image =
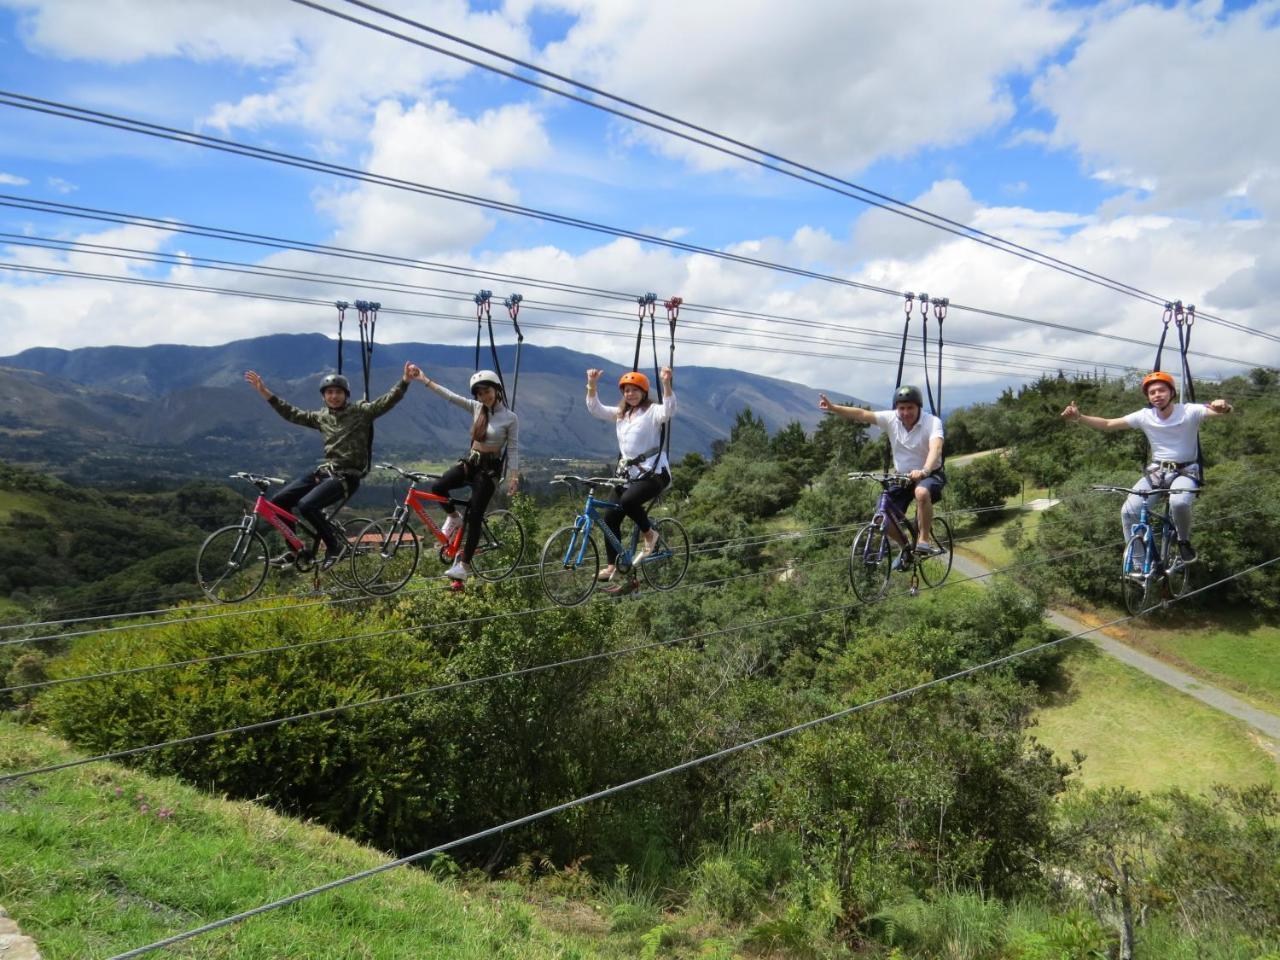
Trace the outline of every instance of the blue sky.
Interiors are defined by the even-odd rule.
[[[388,8],[1116,278],[1262,330],[1275,330],[1264,305],[1280,274],[1280,136],[1273,128],[1269,94],[1280,88],[1278,3],[1054,4],[1012,0],[887,5],[810,0],[804,4],[527,0],[477,4],[388,0]],[[0,88],[295,153],[900,290],[929,290],[962,303],[1119,335],[1153,338],[1160,309],[774,174],[734,163],[607,116],[282,0],[201,0],[169,6],[134,0],[0,0]],[[388,190],[0,106],[0,192],[582,284],[880,331],[901,328],[901,305],[892,299]],[[0,271],[0,317],[9,353],[34,345],[222,341],[264,332],[330,330],[332,314],[310,308]],[[717,345],[681,348],[681,361],[755,370],[874,396],[892,386],[893,368],[869,362],[856,346],[822,347],[764,339],[783,330],[767,321],[716,320],[737,327]],[[103,243],[449,287],[494,286],[143,230],[0,208],[0,231]],[[953,312],[951,339],[1141,368],[1151,352],[1111,341]],[[329,298],[354,295],[332,285],[220,275],[0,244],[0,261]],[[984,398],[1033,373],[962,361],[950,377],[952,398]],[[469,324],[383,318],[386,338],[464,342]],[[1275,342],[1215,329],[1213,353],[1261,363],[1280,364]],[[536,342],[593,350],[620,362],[628,350],[620,339],[541,331]],[[469,315],[468,306],[385,291],[383,304]],[[581,327],[583,320],[531,309],[530,319]],[[1206,359],[1197,369],[1227,375],[1243,367]],[[626,332],[623,319],[591,319],[601,331]],[[837,360],[796,355],[803,349],[841,353]],[[584,298],[582,306],[617,309],[616,304]]]

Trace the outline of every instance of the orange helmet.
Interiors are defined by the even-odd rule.
[[[1168,386],[1171,391],[1176,395],[1177,389],[1175,381],[1172,375],[1163,371],[1154,371],[1144,376],[1141,382],[1141,388],[1145,397],[1147,395],[1148,387],[1154,383],[1162,383]]]
[[[650,384],[646,375],[637,371],[631,371],[622,375],[619,380],[619,387],[620,389],[628,385],[632,385],[637,387],[647,394],[650,388]]]

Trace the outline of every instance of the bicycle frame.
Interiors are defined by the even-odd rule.
[[[470,502],[419,490],[411,482],[403,503],[396,511],[396,524],[407,523],[408,513],[411,509],[444,549],[446,556],[453,558],[460,548],[465,530],[465,524],[453,533],[450,537],[446,537],[428,513],[423,509],[423,505],[431,503],[466,508]]]
[[[1176,529],[1172,521],[1168,498],[1169,490],[1152,491],[1149,496],[1143,497],[1138,522],[1133,525],[1129,536],[1140,535],[1144,546],[1143,567],[1141,571],[1129,569],[1133,559],[1126,554],[1124,561],[1124,574],[1139,572],[1144,577],[1150,577],[1156,570],[1159,559],[1156,534],[1159,533],[1159,543],[1165,542]],[[1151,496],[1164,496],[1164,509],[1160,512],[1153,512],[1148,505]]]
[[[291,549],[296,552],[301,551],[304,546],[303,541],[299,539],[290,525],[301,523],[309,530],[308,526],[299,518],[273,503],[260,493],[254,505],[252,514],[245,517],[246,521],[250,521],[250,517],[260,517],[280,532]],[[245,525],[250,528],[251,523]]]
[[[584,562],[586,547],[594,524],[598,524],[607,542],[617,551],[618,561],[624,567],[633,566],[632,560],[639,538],[640,532],[638,527],[633,528],[630,549],[626,548],[613,533],[611,529],[596,512],[598,507],[615,508],[620,505],[615,501],[596,498],[589,490],[584,511],[575,518],[575,535],[567,550],[563,561],[565,566],[577,567]],[[670,551],[664,548],[657,551],[640,562],[645,562],[670,556]]]
[[[889,529],[884,526],[886,519],[902,539],[900,545],[906,544],[914,539],[914,529],[909,518],[892,500],[888,489],[883,488],[876,509],[869,523],[880,525],[886,535],[881,540],[874,556],[865,555],[864,559],[878,561],[889,548],[888,544],[893,538]]]

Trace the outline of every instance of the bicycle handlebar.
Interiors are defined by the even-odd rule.
[[[1145,491],[1114,485],[1096,484],[1089,487],[1094,492],[1111,492],[1142,497],[1162,496],[1173,493],[1198,495],[1202,492],[1202,488],[1191,488],[1174,490],[1170,488],[1157,488]]]
[[[248,472],[240,471],[229,476],[230,479],[244,480],[252,483],[256,485],[278,485],[286,482],[283,478],[279,478],[255,474]]]
[[[374,466],[380,469],[385,469],[390,470],[415,483],[426,482],[432,480],[440,479],[441,474],[436,474],[406,471],[393,464],[387,463],[379,463]]]
[[[586,477],[561,474],[554,477],[551,483],[562,483],[569,485],[580,483],[595,486],[600,485],[625,486],[628,481],[615,477]]]
[[[852,472],[847,475],[849,480],[868,479],[877,482],[884,486],[897,485],[915,482],[910,476],[902,474],[876,474],[864,472]]]

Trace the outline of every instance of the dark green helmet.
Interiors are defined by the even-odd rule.
[[[919,387],[912,385],[905,385],[898,388],[895,392],[893,402],[894,406],[900,403],[912,403],[923,408],[923,400],[922,393]]]
[[[351,393],[349,383],[346,377],[340,374],[328,374],[321,381],[319,390],[322,394],[328,387],[340,387],[349,397]]]

